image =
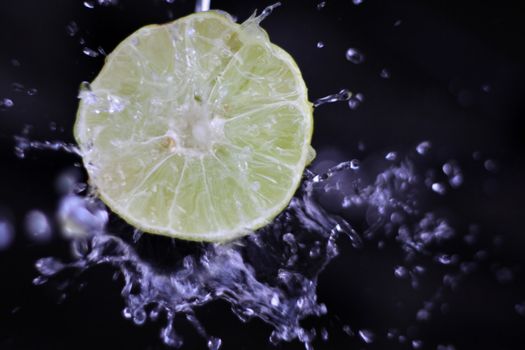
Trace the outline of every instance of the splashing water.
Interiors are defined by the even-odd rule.
[[[111,265],[123,278],[122,297],[124,301],[123,316],[138,325],[163,318],[160,338],[168,346],[181,347],[184,339],[175,328],[174,319],[183,318],[204,338],[209,349],[218,350],[222,344],[221,338],[209,334],[195,313],[200,307],[218,300],[227,302],[236,316],[244,322],[257,317],[273,327],[269,339],[272,344],[297,340],[310,350],[316,337],[326,341],[329,337],[328,329],[305,327],[303,321],[310,317],[320,317],[330,312],[317,298],[318,279],[322,271],[339,253],[342,242],[349,242],[354,249],[361,249],[366,242],[374,241],[380,249],[387,239],[396,243],[404,257],[403,265],[394,266],[392,273],[395,278],[408,281],[415,290],[430,263],[449,268],[441,276],[443,282],[427,299],[414,316],[414,321],[427,321],[439,306],[446,289],[454,290],[464,277],[476,269],[484,257],[479,251],[467,259],[444,249],[445,243],[457,239],[458,235],[447,219],[430,210],[423,210],[419,204],[420,197],[430,194],[444,195],[462,186],[464,179],[459,163],[451,159],[439,167],[444,178],[438,180],[417,167],[417,159],[430,155],[432,148],[430,141],[423,141],[413,149],[414,156],[395,151],[387,152],[380,163],[356,159],[342,162],[323,172],[305,171],[303,183],[288,206],[272,223],[249,236],[229,244],[189,243],[173,239],[152,237],[135,229],[129,236],[121,228],[110,225],[111,214],[88,186],[65,172],[59,179],[64,195],[59,204],[57,219],[64,237],[70,241],[73,256],[66,262],[49,256],[35,262],[40,275],[33,280],[35,285],[45,284],[49,279],[65,279],[67,271],[85,272],[99,265]],[[364,344],[370,344],[382,337],[401,343],[407,342],[414,350],[425,346],[423,339],[413,339],[394,328],[382,335],[378,330],[353,328],[343,324],[340,329],[350,337],[357,337]],[[17,157],[23,158],[29,150],[57,150],[81,155],[76,145],[55,141],[32,141],[25,133],[15,137]],[[35,210],[27,214],[25,225],[27,233],[45,241],[51,233],[50,222],[42,212]],[[328,103],[347,102],[351,110],[356,108],[365,100],[362,94],[343,89],[338,93],[317,99],[313,106],[318,107]],[[12,225],[0,218],[0,251],[10,245],[14,235]],[[346,53],[347,60],[356,64],[364,62],[364,55],[352,47]],[[505,282],[512,278],[512,272],[502,266],[496,273],[496,279]],[[86,8],[115,5],[117,1],[100,1],[84,1]],[[83,99],[97,98],[90,93],[89,84],[83,83],[79,96]],[[488,158],[483,164],[488,172],[498,172],[498,163]],[[111,109],[118,110],[124,107],[116,96],[109,96]],[[525,316],[525,302],[519,300],[514,307],[518,315]],[[67,28],[68,35],[75,36],[79,29],[73,21]],[[151,242],[162,239],[162,247],[151,253]],[[209,1],[199,1],[198,10],[209,10]],[[95,58],[100,53],[86,47],[83,53]],[[264,10],[260,16],[262,21],[279,3]],[[2,99],[0,108],[14,106],[10,99]],[[384,68],[379,75],[386,79],[390,77],[390,72]],[[438,345],[437,349],[454,349],[453,344]],[[335,209],[327,204],[336,198],[338,204]],[[169,256],[169,266],[161,261],[163,256]],[[316,6],[320,10],[326,6],[324,1]],[[461,238],[468,241],[474,231]]]
[[[166,345],[180,347],[184,340],[174,327],[174,318],[183,317],[205,338],[210,349],[218,349],[221,345],[221,339],[208,335],[195,313],[199,307],[217,300],[228,302],[234,314],[242,321],[258,318],[274,327],[269,339],[274,344],[284,341],[300,340],[308,350],[317,336],[328,338],[328,330],[302,327],[302,320],[312,316],[322,316],[328,312],[326,306],[317,300],[317,282],[319,275],[329,262],[338,255],[340,242],[348,239],[354,248],[359,249],[365,240],[393,237],[406,256],[407,265],[414,255],[432,255],[433,245],[455,238],[455,233],[446,220],[431,212],[421,212],[417,205],[425,181],[416,172],[413,160],[405,157],[401,161],[398,152],[389,152],[373,180],[363,175],[370,171],[370,165],[354,160],[343,162],[318,175],[307,169],[302,185],[287,208],[270,224],[247,237],[229,244],[192,244],[162,237],[167,250],[160,254],[170,255],[170,266],[159,264],[158,252],[152,255],[144,248],[152,238],[136,230],[131,237],[115,231],[107,224],[110,214],[96,197],[77,195],[75,188],[86,189],[85,183],[72,185],[74,179],[66,179],[70,190],[62,199],[57,213],[64,237],[70,239],[73,253],[71,261],[66,262],[50,257],[41,259],[35,264],[41,275],[35,279],[34,284],[43,284],[50,278],[61,278],[63,272],[72,269],[82,272],[102,264],[111,265],[124,277],[124,286],[121,293],[125,303],[123,315],[139,326],[149,320],[157,320],[162,313],[167,321],[159,334]],[[345,218],[326,209],[323,204],[326,196],[331,194],[339,195],[341,209],[366,213],[366,227],[360,235]],[[423,266],[396,266],[394,273],[399,279],[410,279],[413,287],[417,287],[419,275],[425,271]],[[378,337],[372,330],[362,329],[355,332],[366,345]],[[435,258],[438,264],[457,265],[457,257],[443,253]],[[444,285],[458,283],[460,272],[455,276],[444,276]],[[430,318],[430,310],[422,309],[417,314],[418,319]],[[343,326],[343,332],[355,334],[349,326]],[[40,143],[29,142],[30,147],[41,149]],[[420,340],[415,339],[413,348],[420,348]],[[431,300],[441,297],[439,291]],[[65,147],[48,147],[54,150]]]

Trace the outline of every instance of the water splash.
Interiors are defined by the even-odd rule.
[[[317,298],[316,290],[319,273],[338,255],[341,241],[348,240],[356,250],[367,240],[376,240],[379,248],[385,239],[393,239],[404,253],[404,263],[393,268],[393,275],[417,288],[426,268],[415,263],[415,257],[427,257],[430,261],[453,270],[443,275],[443,284],[427,300],[414,316],[417,321],[429,320],[443,297],[443,290],[456,288],[462,277],[472,272],[484,255],[478,252],[469,260],[462,260],[451,252],[435,251],[436,247],[458,236],[447,220],[430,211],[423,211],[418,204],[418,198],[426,188],[443,195],[449,190],[446,183],[454,190],[463,184],[463,175],[457,161],[447,161],[441,168],[447,180],[426,184],[426,179],[414,164],[415,160],[403,156],[401,152],[391,151],[384,155],[385,162],[372,178],[368,174],[367,161],[353,160],[341,163],[321,173],[305,172],[302,186],[285,211],[271,224],[248,237],[231,244],[193,244],[145,235],[135,229],[130,237],[108,224],[110,213],[86,186],[68,175],[59,179],[64,195],[58,208],[58,221],[64,237],[71,241],[73,255],[69,261],[60,261],[53,257],[42,258],[35,264],[40,274],[33,283],[40,285],[52,278],[62,279],[66,270],[86,271],[97,265],[110,265],[123,276],[122,296],[125,302],[123,316],[138,325],[165,315],[160,336],[166,345],[176,347],[183,345],[183,339],[174,327],[174,319],[182,316],[206,341],[208,348],[216,350],[223,344],[220,338],[209,335],[194,313],[202,305],[219,300],[228,302],[234,314],[242,321],[258,318],[274,327],[269,340],[275,344],[296,339],[310,349],[315,338],[328,339],[328,329],[305,328],[302,321],[311,316],[322,316],[329,311]],[[79,155],[77,146],[58,142],[31,141],[25,135],[15,137],[16,144],[15,153],[22,159],[29,149],[62,150]],[[331,194],[339,195],[341,211],[364,213],[365,227],[358,232],[345,217],[327,210],[323,204],[323,198]],[[343,101],[353,110],[364,101],[362,93],[353,95],[345,89],[336,94],[317,99],[314,106]],[[383,336],[378,330],[360,329],[344,325],[342,331],[361,340],[365,344],[371,344]],[[144,248],[151,242],[160,239],[163,243],[162,254],[172,256],[170,267],[164,266]],[[421,339],[411,339],[397,330],[388,330],[385,338],[409,344],[416,350],[425,345]],[[13,237],[13,230],[9,223],[0,221],[0,250],[3,237]],[[97,98],[86,84],[80,96],[86,103],[97,103]],[[416,147],[417,154],[425,157],[431,150],[431,144],[426,140]],[[512,279],[505,268],[495,270],[495,277],[503,283]],[[525,303],[520,301],[514,308],[519,315],[525,315]],[[351,55],[351,63],[362,63],[365,56],[357,51],[360,56]],[[487,171],[496,172],[498,167],[486,160],[484,165]],[[453,350],[454,345],[438,345],[438,350]],[[115,108],[125,108],[119,100],[109,103]],[[73,26],[66,30],[73,37],[79,30]],[[261,20],[271,13],[272,7],[261,14]],[[465,235],[465,241],[475,240],[475,236]],[[85,1],[93,7],[96,2]],[[325,7],[323,1],[317,9]]]
[[[25,135],[14,136],[15,146],[14,151],[16,156],[22,159],[26,157],[26,152],[30,150],[42,150],[63,151],[74,154],[79,155],[81,154],[79,148],[75,144],[71,144],[60,141],[34,141],[29,138]]]
[[[138,325],[157,319],[162,314],[167,321],[159,334],[166,345],[180,347],[184,341],[174,327],[173,319],[183,317],[204,337],[210,349],[218,349],[221,345],[220,338],[209,335],[194,313],[197,308],[217,300],[223,300],[229,303],[233,313],[242,321],[258,318],[274,327],[269,339],[274,344],[284,341],[299,340],[309,350],[317,336],[328,339],[327,329],[306,328],[301,324],[305,318],[322,316],[328,312],[326,306],[317,300],[317,282],[319,275],[330,261],[338,255],[341,240],[348,240],[356,250],[363,246],[363,240],[373,240],[380,236],[393,237],[406,256],[405,266],[397,266],[393,272],[396,277],[409,280],[415,289],[425,268],[419,265],[411,265],[414,255],[435,256],[436,263],[452,266],[459,264],[458,257],[441,251],[438,259],[432,252],[434,245],[457,237],[454,230],[445,219],[432,212],[420,212],[417,200],[425,186],[423,177],[418,175],[413,159],[399,157],[398,152],[389,152],[384,163],[373,179],[366,175],[370,170],[370,164],[356,160],[343,162],[319,174],[306,170],[302,185],[288,207],[269,225],[249,236],[230,244],[196,244],[144,235],[138,230],[127,236],[108,225],[110,214],[96,197],[78,195],[74,189],[79,187],[85,189],[85,185],[71,185],[72,179],[68,177],[69,191],[59,204],[58,219],[64,236],[71,241],[73,255],[68,263],[51,257],[41,259],[35,264],[41,275],[35,279],[34,284],[41,284],[52,278],[61,278],[63,272],[72,269],[82,272],[102,264],[111,265],[124,277],[124,286],[121,293],[125,303],[123,315]],[[345,217],[327,210],[323,205],[324,197],[334,193],[342,197],[340,207],[347,211],[365,212],[367,225],[359,234]],[[363,329],[354,331],[347,325],[342,328],[344,332],[355,334],[366,344],[372,343],[378,336],[373,330]],[[151,241],[162,239],[163,252],[150,253]],[[461,279],[459,274],[444,276],[444,285],[452,285]],[[430,309],[421,309],[416,319],[429,319]],[[158,257],[163,255],[171,257],[169,266],[163,266]],[[419,339],[412,339],[412,348],[419,348]],[[436,301],[441,295],[437,293],[428,299]]]

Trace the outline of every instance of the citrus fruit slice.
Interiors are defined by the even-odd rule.
[[[201,12],[164,24],[143,27],[124,40],[108,57],[102,70],[87,90],[82,91],[74,132],[92,185],[106,204],[127,222],[146,232],[199,241],[227,241],[251,232],[271,221],[289,202],[300,182],[305,166],[311,159],[312,108],[307,99],[307,90],[295,61],[282,49],[271,43],[265,31],[259,27],[260,18],[252,17],[242,24],[235,23],[227,14],[216,12]]]

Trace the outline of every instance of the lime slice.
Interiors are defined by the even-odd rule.
[[[200,12],[166,24],[143,27],[124,40],[108,57],[103,68],[88,90],[83,90],[75,127],[75,133],[91,183],[108,206],[130,224],[146,232],[199,241],[227,241],[246,234],[270,222],[289,202],[300,182],[305,166],[313,157],[310,141],[313,125],[311,104],[307,99],[307,90],[295,61],[283,50],[270,42],[265,31],[259,27],[260,18],[254,17],[239,25],[223,12]]]

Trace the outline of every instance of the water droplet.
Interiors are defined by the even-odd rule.
[[[92,57],[94,58],[99,56],[99,53],[96,51],[90,48],[86,47],[84,47],[82,51],[84,54],[90,57]]]
[[[427,155],[431,148],[431,143],[428,141],[424,141],[417,145],[416,150],[418,154],[423,155]]]
[[[322,10],[326,5],[326,1],[323,1],[317,4],[317,10]]]
[[[455,255],[441,254],[437,256],[437,261],[441,264],[446,265],[456,264],[459,258]]]
[[[324,48],[325,45],[324,42],[320,41],[318,42],[317,43],[317,48]]]
[[[253,182],[251,186],[252,190],[257,192],[258,190],[259,192],[260,187],[260,183],[256,181],[254,182]]]
[[[347,49],[345,56],[347,60],[355,64],[360,64],[364,62],[365,58],[364,54],[363,54],[358,50],[354,48],[351,48]]]
[[[399,333],[399,330],[395,329],[388,329],[387,332],[387,339],[391,340],[397,337]]]
[[[48,280],[47,278],[42,276],[37,276],[39,277],[34,278],[32,282],[35,286],[41,285],[46,283]]]
[[[429,311],[428,311],[424,309],[420,309],[417,313],[416,318],[417,320],[422,321],[426,321],[430,319],[430,315]]]
[[[328,341],[329,337],[329,334],[326,328],[322,328],[320,333],[321,337],[322,340],[324,341]]]
[[[95,5],[93,1],[84,1],[83,4],[86,8],[91,9],[92,9],[96,6]]]
[[[118,97],[111,95],[107,95],[107,99],[109,103],[108,110],[109,113],[114,113],[123,111],[126,105],[124,101]]]
[[[372,331],[366,329],[362,329],[358,331],[358,333],[359,337],[363,340],[362,341],[368,344],[370,344],[374,342],[375,335],[374,334]]]
[[[0,251],[4,250],[10,247],[10,246],[14,240],[14,231],[13,227],[10,222],[4,219],[0,218]]]
[[[140,308],[136,310],[135,310],[133,314],[133,321],[136,325],[140,325],[144,324],[147,318],[147,315],[144,309]]]
[[[411,344],[413,349],[421,349],[423,345],[423,342],[420,340],[415,339],[417,340],[412,340]]]
[[[359,5],[363,3],[365,1],[363,0],[352,0],[352,3],[355,5]]]
[[[11,99],[7,98],[2,98],[4,99],[0,100],[0,108],[3,107],[10,108],[14,106],[14,102]]]
[[[483,84],[481,87],[481,90],[486,93],[490,93],[492,90],[492,89],[491,85],[487,84]]]
[[[127,319],[130,319],[132,317],[132,313],[130,309],[127,307],[125,307],[122,312],[124,317]]]
[[[436,350],[455,350],[455,347],[452,345],[438,345],[436,348]]]
[[[351,97],[352,95],[349,90],[345,89],[342,89],[339,93],[330,95],[317,99],[314,103],[314,107],[316,107],[320,106],[324,104],[337,102],[344,101],[348,101]]]
[[[312,258],[316,258],[320,256],[321,252],[321,247],[319,245],[315,245],[315,246],[311,248],[309,252],[309,256]]]
[[[401,266],[396,266],[394,270],[394,275],[398,278],[404,278],[408,277],[408,271],[405,267]]]
[[[97,0],[98,4],[102,6],[113,6],[118,4],[118,0]]]
[[[351,97],[348,101],[348,105],[350,108],[350,109],[354,110],[358,108],[364,100],[364,95],[360,93],[357,93],[355,96]]]
[[[464,262],[460,264],[460,269],[463,273],[467,274],[471,273],[475,271],[477,267],[477,264],[474,262]]]
[[[472,154],[472,159],[475,160],[480,160],[482,156],[482,155],[480,151],[474,151]]]
[[[386,160],[393,161],[397,160],[398,156],[397,152],[388,152],[385,157]]]
[[[503,267],[498,269],[495,272],[497,281],[502,284],[505,284],[510,283],[514,278],[514,274],[509,268]]]
[[[13,82],[11,85],[13,89],[13,91],[18,92],[23,92],[24,90],[25,89],[23,84],[17,82]]]
[[[384,68],[380,71],[380,74],[379,74],[381,78],[385,79],[389,79],[391,77],[390,72],[388,69]]]
[[[77,23],[73,21],[71,21],[66,27],[66,31],[68,35],[72,37],[76,35],[77,34],[79,29]]]
[[[446,193],[446,187],[441,183],[433,183],[431,187],[433,191],[441,195],[447,194]]]
[[[31,240],[38,242],[45,242],[51,239],[51,229],[50,224],[46,215],[38,210],[32,210],[26,215],[25,220],[25,228],[28,235]]]
[[[397,27],[401,25],[402,24],[402,20],[399,19],[395,21],[393,25],[395,27]]]
[[[347,335],[351,337],[355,336],[355,334],[349,325],[344,325],[342,328],[343,332],[347,334]]]
[[[21,65],[20,61],[14,58],[10,60],[10,62],[13,67],[17,67],[17,68],[21,66]]]
[[[222,344],[222,340],[220,338],[212,337],[208,339],[207,345],[210,350],[218,350],[221,346]]]
[[[514,306],[515,311],[521,316],[525,317],[525,301],[518,303]]]
[[[360,161],[356,159],[352,159],[350,163],[350,166],[352,170],[358,170],[360,167]]]
[[[484,163],[484,166],[487,171],[494,173],[498,172],[499,168],[498,165],[495,160],[491,159],[487,159]]]
[[[52,276],[56,274],[64,269],[64,264],[54,258],[49,257],[47,258],[42,258],[38,260],[35,264],[36,269],[44,276]]]
[[[32,96],[36,95],[38,91],[36,88],[31,88],[26,91],[27,95]]]

